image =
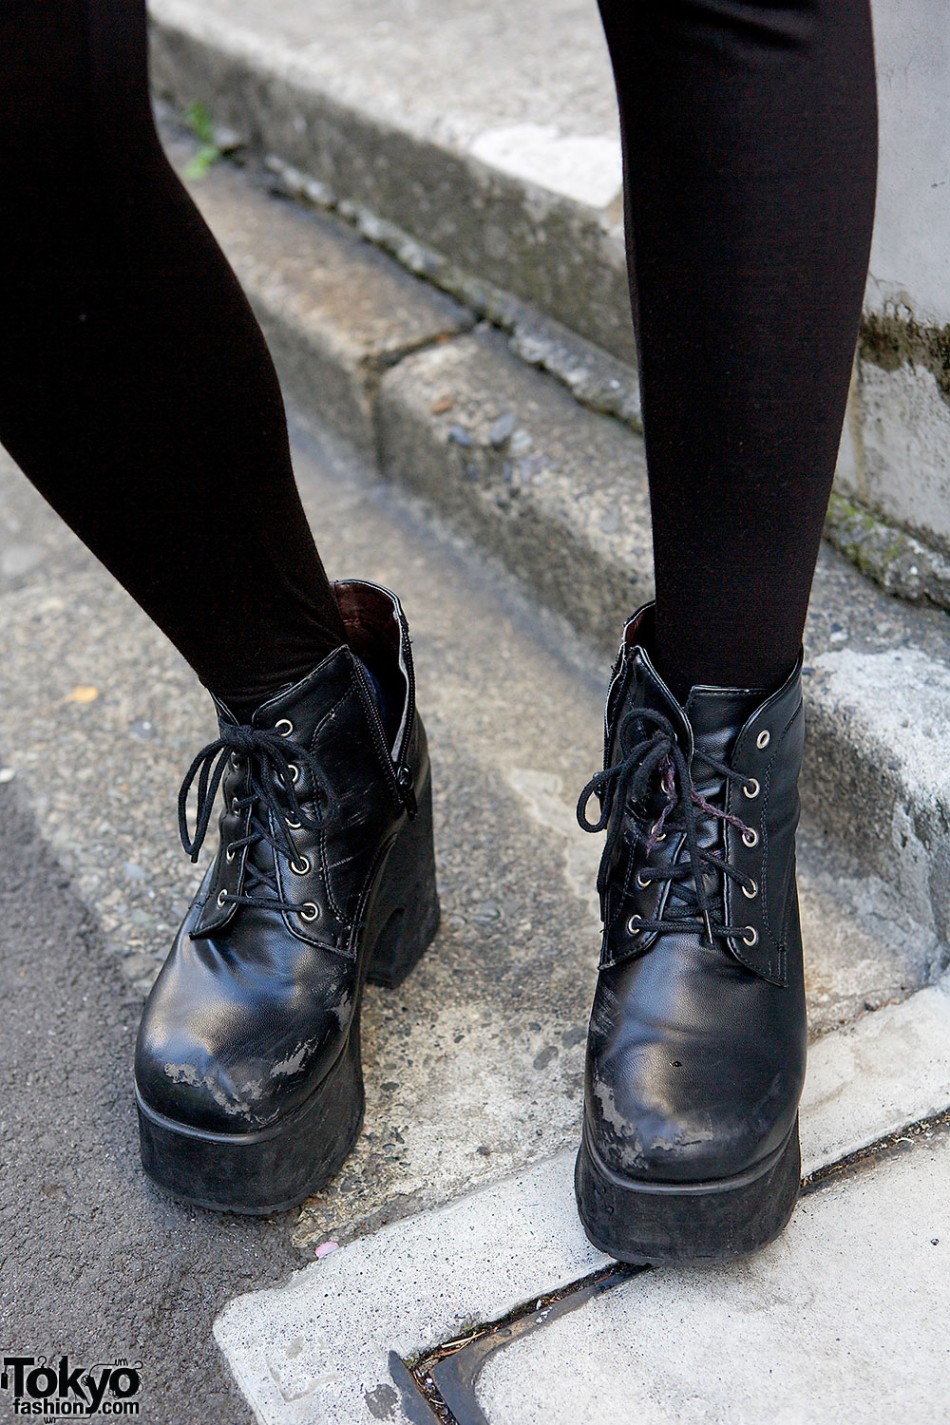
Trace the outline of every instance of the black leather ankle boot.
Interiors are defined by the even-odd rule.
[[[264,702],[243,726],[219,703],[219,737],[199,754],[185,779],[180,800],[182,839],[195,859],[221,786],[220,846],[145,1006],[138,1038],[135,1069],[143,1164],[160,1187],[201,1206],[251,1213],[279,1212],[320,1188],[339,1169],[360,1132],[364,1102],[360,1054],[360,1003],[365,980],[398,985],[433,939],[439,920],[433,854],[430,773],[425,734],[416,707],[407,623],[395,595],[375,585],[355,581],[333,585],[349,639],[300,682]],[[197,778],[196,834],[187,834],[186,797]]]
[[[696,686],[680,707],[650,662],[653,608],[647,605],[627,624],[606,707],[605,767],[582,792],[577,815],[585,830],[608,829],[599,880],[604,929],[601,963],[588,1040],[583,1134],[575,1180],[579,1213],[591,1242],[619,1260],[643,1263],[730,1259],[766,1245],[786,1226],[798,1195],[800,1172],[797,1113],[805,1069],[806,1019],[794,852],[803,733],[800,661],[777,692]],[[585,809],[595,792],[601,799],[601,818],[593,825]]]

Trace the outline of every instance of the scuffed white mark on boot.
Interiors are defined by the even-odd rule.
[[[257,1126],[263,1126],[277,1116],[277,1112],[264,1116],[255,1113],[252,1106],[253,1100],[263,1098],[268,1091],[266,1084],[251,1082],[243,1085],[240,1093],[235,1090],[228,1091],[213,1075],[201,1075],[193,1065],[167,1063],[163,1065],[164,1074],[174,1083],[205,1090],[211,1099],[227,1114],[232,1117],[247,1116],[252,1118]]]
[[[601,840],[584,834],[578,827],[574,803],[564,799],[561,779],[555,775],[531,769],[514,768],[508,774],[511,785],[524,800],[531,816],[536,822],[557,834],[563,840],[565,880],[570,891],[588,908],[590,921],[599,936],[600,930],[600,911],[596,880],[602,848]]]
[[[166,1076],[175,1084],[186,1084],[191,1087],[198,1087],[201,1083],[201,1078],[194,1066],[186,1064],[178,1064],[164,1063],[163,1069]]]
[[[352,997],[347,995],[341,998],[338,1003],[330,1007],[332,1012],[336,1017],[341,1030],[345,1030],[349,1023],[351,1017],[352,1001]]]
[[[633,1150],[633,1157],[638,1156],[637,1147],[631,1140],[631,1122],[617,1107],[612,1086],[601,1079],[595,1078],[592,1085],[592,1093],[599,1106],[599,1114],[603,1123],[612,1130],[618,1141],[627,1145]]]
[[[670,1159],[681,1159],[684,1153],[710,1143],[720,1147],[727,1143],[729,1132],[722,1124],[714,1124],[708,1115],[705,1121],[699,1121],[695,1113],[679,1131],[670,1131],[674,1126],[664,1113],[642,1111],[635,1123],[617,1107],[613,1087],[598,1077],[592,1084],[593,1098],[598,1106],[601,1126],[605,1129],[610,1151],[609,1160],[618,1167],[633,1171],[655,1170]],[[761,1116],[761,1105],[756,1108],[753,1119],[754,1130],[761,1139],[766,1136],[772,1120]],[[771,1087],[762,1101],[767,1101],[771,1096]]]
[[[291,1075],[300,1072],[304,1065],[313,1046],[310,1041],[303,1041],[296,1046],[294,1050],[283,1059],[275,1062],[270,1069],[270,1078],[277,1078]]]

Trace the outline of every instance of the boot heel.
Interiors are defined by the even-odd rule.
[[[390,852],[373,912],[375,943],[367,974],[369,982],[391,988],[399,986],[415,966],[434,938],[439,925],[440,911],[437,893],[434,852],[431,783],[430,778],[418,795],[418,810],[415,818],[405,824]]]

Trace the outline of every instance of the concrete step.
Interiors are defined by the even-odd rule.
[[[332,576],[362,575],[392,585],[404,598],[414,637],[422,713],[429,727],[435,771],[438,861],[444,920],[436,946],[399,992],[370,991],[364,1013],[369,1115],[358,1148],[335,1183],[305,1206],[293,1231],[302,1251],[329,1237],[338,1242],[521,1169],[577,1140],[584,1044],[600,938],[594,883],[601,838],[583,835],[573,816],[577,793],[600,763],[602,708],[608,661],[572,634],[564,621],[526,600],[514,578],[433,517],[427,505],[296,426],[295,461],[304,501]],[[0,469],[0,648],[0,756],[16,790],[97,920],[131,987],[146,993],[199,876],[178,847],[175,808],[178,783],[197,750],[215,735],[210,703],[177,653],[64,527],[6,459]],[[802,895],[812,1032],[817,1036],[906,994],[919,941],[891,884],[848,863],[813,822],[802,835]]]
[[[825,1037],[812,1051],[801,1116],[806,1192],[784,1237],[753,1258],[723,1266],[620,1272],[586,1241],[574,1207],[572,1151],[348,1245],[297,1273],[281,1288],[236,1297],[216,1320],[215,1336],[261,1425],[436,1425],[447,1403],[459,1425],[576,1425],[642,1420],[649,1425],[693,1425],[697,1421],[859,1422],[902,1415],[915,1422],[947,1421],[945,1317],[949,1291],[946,1225],[950,1202],[950,1051],[950,983]]]
[[[252,152],[292,179],[295,172],[321,206],[338,208],[356,221],[387,225],[392,243],[407,237],[428,249],[425,260],[447,284],[497,285],[626,361],[634,361],[621,228],[621,164],[614,89],[596,7],[588,0],[559,0],[540,26],[531,0],[515,0],[503,7],[446,10],[435,0],[417,0],[396,12],[379,0],[361,6],[358,24],[345,0],[326,0],[317,14],[305,0],[152,0],[152,86],[181,109],[197,99]]]
[[[611,658],[624,616],[651,594],[651,540],[643,440],[627,423],[580,406],[562,382],[524,363],[503,335],[336,223],[267,196],[251,175],[222,164],[192,189],[252,298],[279,364],[286,389],[301,409],[348,439],[389,478],[424,497],[428,505],[514,573],[528,592]],[[827,547],[819,562],[806,635],[809,745],[803,792],[813,822],[859,879],[871,875],[886,889],[903,937],[905,988],[926,983],[946,963],[950,924],[950,771],[950,736],[946,714],[950,692],[950,625],[944,612],[912,607],[882,593]],[[169,141],[175,162],[184,163],[189,146]]]
[[[316,18],[305,0],[154,0],[152,72],[156,90],[176,114],[200,100],[216,118],[220,144],[270,171],[271,181],[306,203],[339,215],[358,231],[509,335],[518,354],[558,375],[591,408],[619,415],[639,429],[640,410],[622,239],[618,129],[611,75],[595,0],[559,0],[540,26],[529,0],[447,12],[438,0],[413,0],[395,13],[375,0],[355,12],[341,0],[328,0]],[[912,18],[879,0],[874,5],[880,120],[878,203],[863,316],[826,533],[832,543],[888,592],[950,610],[950,492],[945,454],[950,433],[945,326],[950,191],[942,180],[947,101],[938,58],[926,37],[935,30],[934,0],[909,0]]]

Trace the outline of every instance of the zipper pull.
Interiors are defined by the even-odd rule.
[[[413,786],[413,776],[410,767],[404,764],[398,768],[396,777],[404,805],[410,820],[415,818],[418,808]]]

